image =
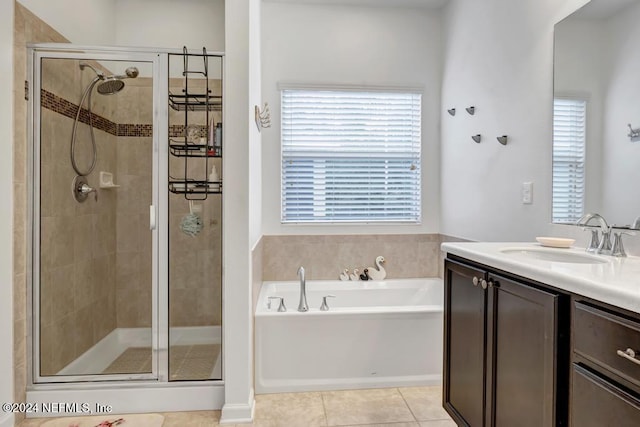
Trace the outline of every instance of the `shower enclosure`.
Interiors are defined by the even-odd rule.
[[[215,385],[222,377],[222,156],[221,135],[216,142],[215,127],[222,123],[222,55],[205,52],[106,49],[51,45],[39,45],[29,48],[31,169],[30,203],[31,243],[31,380],[33,393],[37,393],[40,385],[60,384],[70,390],[77,383],[132,384],[155,386],[172,383]]]

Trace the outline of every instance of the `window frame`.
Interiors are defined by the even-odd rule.
[[[354,225],[421,225],[423,212],[423,176],[422,172],[423,154],[423,103],[424,89],[415,87],[392,87],[329,85],[289,83],[278,83],[281,103],[281,111],[280,126],[281,126],[279,159],[280,163],[280,224],[286,226],[295,226],[299,225],[310,226],[325,226],[345,224]],[[284,91],[308,91],[378,93],[394,93],[408,95],[417,95],[418,99],[417,116],[418,120],[416,141],[412,142],[417,146],[417,151],[410,151],[407,157],[417,156],[417,173],[416,184],[413,188],[418,194],[411,199],[415,205],[416,214],[414,218],[408,218],[404,219],[396,218],[385,219],[384,217],[374,218],[341,219],[331,218],[326,219],[316,218],[308,220],[292,219],[287,219],[285,211],[285,193],[284,184],[285,177],[284,162],[285,156],[284,129],[284,104],[283,99]]]
[[[586,199],[587,155],[588,133],[589,96],[585,94],[575,93],[556,93],[553,98],[552,149],[552,183],[551,214],[553,223],[564,224],[574,224],[585,213]],[[555,128],[556,114],[556,100],[570,101],[575,103],[579,102],[583,104],[583,125],[582,129],[583,137],[582,141],[581,174],[577,180],[582,180],[582,187],[580,195],[580,203],[581,211],[573,213],[569,206],[565,206],[562,215],[556,213],[555,203],[556,197],[555,192],[556,183],[557,179],[555,171],[556,159],[556,132]]]

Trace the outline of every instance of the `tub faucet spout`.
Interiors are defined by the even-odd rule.
[[[307,302],[306,296],[306,292],[305,271],[302,265],[298,270],[297,274],[298,274],[300,281],[300,298],[298,308],[298,312],[307,312],[309,309]]]

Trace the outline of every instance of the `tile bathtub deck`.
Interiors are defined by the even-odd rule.
[[[286,393],[257,395],[254,421],[250,424],[237,424],[237,427],[327,427],[331,426],[388,427],[455,427],[456,425],[441,406],[441,387],[412,387],[297,393]],[[163,427],[219,427],[220,411],[199,411],[197,412],[182,412],[162,413],[165,417]],[[23,422],[19,427],[37,427],[47,419],[31,419]]]

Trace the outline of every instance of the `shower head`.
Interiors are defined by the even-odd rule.
[[[114,75],[106,77],[102,77],[104,81],[97,85],[97,90],[99,94],[106,95],[115,94],[124,88],[125,84],[123,79],[130,78],[136,78],[139,73],[138,69],[135,67],[128,67],[125,71],[125,75]]]
[[[125,84],[122,80],[114,76],[112,76],[107,78],[97,86],[97,90],[99,94],[105,95],[109,95],[114,94],[118,92],[124,88]]]

